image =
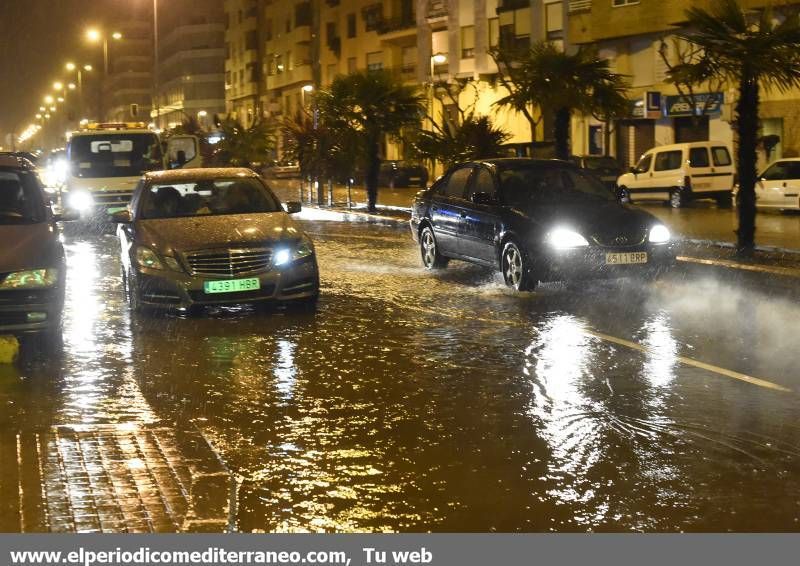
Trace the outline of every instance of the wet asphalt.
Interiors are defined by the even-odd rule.
[[[200,428],[239,482],[235,527],[243,531],[800,531],[800,371],[796,368],[800,343],[800,307],[795,299],[772,290],[767,282],[745,284],[681,269],[657,283],[620,280],[545,286],[533,293],[516,294],[503,287],[499,274],[455,261],[441,273],[424,272],[408,232],[396,228],[320,220],[306,214],[305,225],[316,241],[322,277],[322,297],[316,312],[275,309],[215,310],[192,316],[130,316],[123,299],[116,239],[110,235],[66,238],[69,269],[63,353],[53,360],[28,352],[17,366],[0,367],[0,429],[6,433],[66,424],[167,423],[177,429]],[[3,458],[0,473],[16,463]]]

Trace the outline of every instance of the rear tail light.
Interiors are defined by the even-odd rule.
[[[690,190],[692,189],[691,178],[690,176],[686,176],[684,177],[683,188],[686,190]]]

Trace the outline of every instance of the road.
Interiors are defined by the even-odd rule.
[[[673,232],[685,238],[732,243],[736,241],[735,231],[738,224],[736,209],[720,209],[712,201],[696,201],[681,209],[672,209],[661,203],[636,203],[661,219]],[[758,211],[757,216],[757,241],[759,245],[800,251],[800,214],[789,212],[767,211]],[[382,206],[408,208],[419,188],[380,188],[378,202]],[[299,181],[280,179],[268,181],[283,200],[298,200],[301,194]],[[360,205],[366,204],[366,192],[361,188],[353,188],[350,192],[351,201]],[[349,200],[346,188],[336,186],[333,193],[334,202],[344,204]],[[309,202],[309,195],[307,188],[302,192],[302,201]],[[323,200],[327,203],[328,193],[325,187]]]
[[[800,343],[798,303],[763,286],[719,280],[681,268],[655,285],[624,280],[548,286],[527,295],[509,292],[494,272],[455,262],[439,274],[423,272],[409,234],[392,228],[317,219],[310,210],[303,221],[316,239],[323,281],[322,299],[316,312],[234,309],[193,316],[131,317],[122,301],[115,239],[110,236],[67,239],[69,270],[63,358],[52,363],[32,356],[17,367],[0,367],[0,431],[22,431],[65,424],[99,425],[168,423],[177,429],[199,428],[238,480],[237,530],[249,531],[800,531],[800,378],[796,363]],[[0,458],[0,480],[16,463],[13,458]]]

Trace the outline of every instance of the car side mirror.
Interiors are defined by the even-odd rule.
[[[128,210],[120,210],[115,212],[110,215],[111,221],[118,224],[126,224],[132,221],[130,213]]]
[[[300,202],[292,201],[285,203],[285,208],[287,213],[291,214],[295,214],[301,212],[302,206]]]
[[[638,173],[638,169],[637,168],[632,166],[631,168],[630,166],[629,172],[635,175],[639,174]]]
[[[479,205],[493,205],[497,203],[497,200],[494,195],[486,192],[477,192],[472,194],[472,203]]]
[[[80,212],[76,210],[72,209],[66,209],[60,213],[52,215],[55,222],[72,221],[76,221],[80,219]]]

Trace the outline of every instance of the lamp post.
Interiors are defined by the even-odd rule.
[[[158,0],[153,0],[153,38],[154,42],[153,59],[153,93],[154,121],[156,130],[161,129],[159,128],[160,116],[159,93],[159,55]]]
[[[66,70],[70,72],[76,72],[77,76],[77,86],[79,102],[78,106],[79,108],[79,114],[84,115],[83,92],[83,72],[91,72],[93,69],[92,65],[86,64],[81,67],[72,62],[68,62],[65,66]],[[71,83],[67,86],[71,90],[77,87],[75,84]]]
[[[99,104],[100,108],[99,115],[100,120],[104,119],[104,104],[105,90],[109,76],[109,35],[96,28],[91,28],[86,31],[86,39],[91,43],[101,43],[103,51],[103,80],[100,87],[100,99]],[[113,32],[110,37],[114,40],[121,40],[123,35],[119,32]]]

